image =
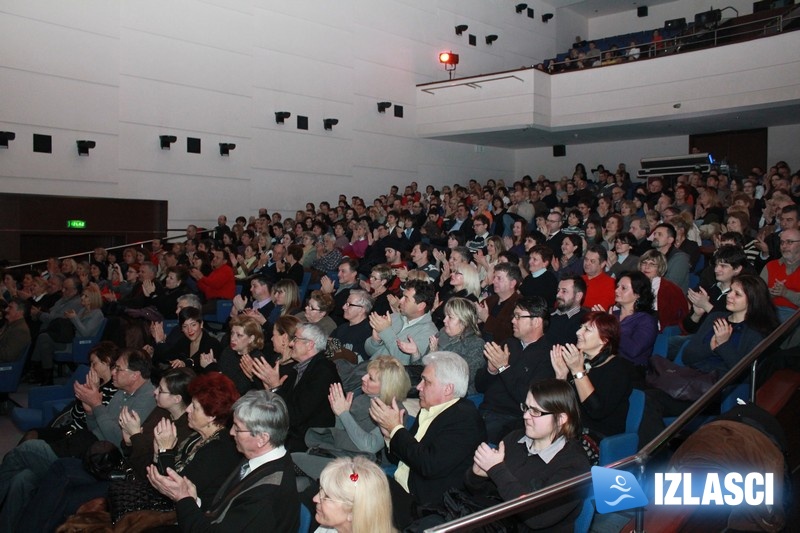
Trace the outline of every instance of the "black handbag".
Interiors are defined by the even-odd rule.
[[[156,490],[147,479],[142,480],[136,479],[135,480],[113,481],[109,488],[109,510],[113,523],[116,523],[126,514],[138,511],[147,511],[168,512],[174,510],[174,502]]]
[[[98,439],[89,429],[77,429],[75,430],[68,430],[59,438],[57,433],[52,435],[53,441],[47,441],[58,458],[83,458],[90,448]]]
[[[112,443],[108,441],[97,441],[90,446],[83,458],[83,463],[85,470],[101,481],[109,481],[115,476],[124,476],[127,469],[126,463],[121,451]]]
[[[679,365],[663,357],[653,356],[650,360],[649,368],[646,377],[646,384],[650,387],[663,391],[676,400],[691,401],[696,401],[716,383],[718,379],[714,373],[706,373],[687,367]]]

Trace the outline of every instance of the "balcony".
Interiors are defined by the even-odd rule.
[[[800,31],[792,32],[701,50],[672,54],[646,61],[638,61],[553,75],[531,68],[425,84],[417,87],[417,132],[420,137],[483,145],[517,148],[644,138],[773,126],[800,122],[800,43]]]

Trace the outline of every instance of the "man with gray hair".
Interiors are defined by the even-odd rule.
[[[354,364],[368,360],[369,356],[365,350],[365,341],[372,335],[372,328],[369,322],[368,317],[373,308],[374,300],[365,290],[351,290],[343,307],[343,316],[346,322],[338,326],[331,334],[331,339],[337,339],[341,344],[342,350],[347,350],[353,354],[355,360],[347,359]]]
[[[402,529],[410,523],[412,505],[439,504],[446,489],[461,484],[465,474],[471,467],[475,448],[487,438],[484,424],[474,404],[465,398],[470,377],[467,362],[457,353],[440,351],[428,354],[423,359],[424,369],[418,387],[421,412],[409,431],[403,424],[403,412],[394,400],[389,406],[376,397],[371,400],[370,415],[380,428],[387,443],[390,460],[398,463],[398,468],[390,482],[396,525]]]
[[[246,458],[221,486],[207,512],[202,512],[194,483],[169,468],[166,475],[161,475],[155,466],[148,467],[148,478],[153,486],[176,503],[177,521],[181,531],[235,531],[239,533],[263,531],[265,527],[274,531],[297,531],[299,527],[299,502],[293,463],[284,445],[289,429],[289,412],[285,403],[278,395],[264,390],[248,392],[234,404],[233,425],[230,431],[238,449]]]
[[[271,366],[260,358],[255,360],[256,374],[267,388],[281,396],[286,403],[290,418],[289,434],[286,441],[286,448],[291,452],[299,452],[306,451],[305,434],[310,427],[334,427],[335,417],[331,409],[328,395],[331,384],[341,382],[334,363],[326,357],[325,350],[328,338],[316,324],[302,324],[297,327],[294,337],[290,341],[289,346],[292,350],[292,358],[295,362],[285,375],[281,375],[279,369],[280,363],[276,361],[275,365]]]

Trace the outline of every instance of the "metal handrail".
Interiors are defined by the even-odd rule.
[[[658,451],[713,400],[723,388],[732,383],[746,368],[751,367],[751,401],[755,401],[755,365],[758,358],[772,345],[800,322],[800,312],[797,312],[766,337],[721,378],[705,393],[654,439],[641,448],[637,454],[607,465],[612,468],[638,467],[640,478],[644,475],[647,463],[652,456]],[[591,473],[586,473],[534,492],[435,527],[424,530],[429,533],[439,533],[463,531],[518,513],[533,510],[559,496],[570,494],[588,484],[591,479]],[[634,532],[643,532],[644,508],[637,508]]]
[[[152,242],[153,238],[141,241],[138,241],[110,247],[102,247],[107,251],[117,250],[144,245]],[[11,270],[36,266],[34,265],[45,264],[50,258],[31,262],[10,265],[4,268],[5,271]],[[65,259],[86,256],[91,262],[91,257],[94,253],[94,249],[91,250],[57,257],[58,261]],[[185,239],[184,235],[168,237],[161,238],[162,242],[167,242],[180,239]],[[199,235],[206,233],[210,233],[215,230],[209,229],[202,230],[198,228],[197,233]],[[177,231],[179,230],[168,230],[166,231]]]

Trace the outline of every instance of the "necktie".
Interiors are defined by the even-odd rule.
[[[245,478],[246,476],[250,471],[250,466],[248,461],[247,463],[243,464],[240,469],[239,478],[241,480]]]

